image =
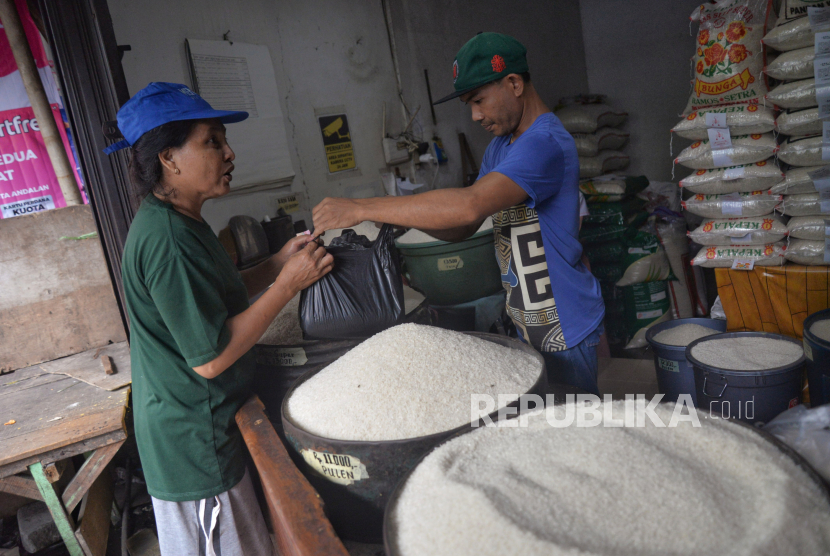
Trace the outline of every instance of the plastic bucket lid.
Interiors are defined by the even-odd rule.
[[[697,324],[711,329],[719,334],[724,333],[727,325],[726,321],[718,319],[704,318],[687,318],[667,321],[653,326],[649,328],[646,334],[646,340],[659,355],[662,352],[677,359],[685,359],[686,346],[678,346],[662,343],[655,340],[654,337],[661,332],[687,324]],[[712,335],[706,338],[712,338]]]
[[[805,365],[806,359],[803,353],[797,361],[784,366],[761,370],[742,370],[728,369],[709,365],[698,360],[692,355],[693,348],[699,344],[708,341],[733,338],[756,337],[785,341],[801,346],[800,342],[790,337],[779,334],[760,332],[732,332],[701,338],[694,341],[686,347],[685,355],[688,361],[694,366],[704,370],[722,375],[748,377],[763,376],[767,377],[791,372]]]
[[[493,228],[488,229],[479,231],[461,242],[448,242],[441,240],[437,240],[428,242],[407,244],[408,243],[401,243],[400,238],[394,242],[398,249],[413,249],[439,246],[444,245],[452,245],[457,246],[464,241],[467,241],[488,235],[493,236]]]

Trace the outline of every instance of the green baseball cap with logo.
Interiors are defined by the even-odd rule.
[[[478,34],[467,42],[459,51],[453,64],[453,79],[455,92],[433,103],[439,104],[460,96],[510,74],[519,74],[529,71],[526,56],[526,48],[514,38],[504,34],[489,32],[484,32]]]

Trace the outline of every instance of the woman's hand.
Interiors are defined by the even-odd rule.
[[[310,241],[302,249],[290,256],[284,265],[277,279],[281,286],[291,291],[294,295],[317,281],[333,269],[333,256],[316,242]]]
[[[310,234],[303,234],[290,239],[275,255],[274,253],[271,258],[276,267],[278,273],[280,272],[289,258],[296,253],[300,252],[314,237]]]

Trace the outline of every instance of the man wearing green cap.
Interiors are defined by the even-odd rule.
[[[598,282],[580,261],[582,248],[578,240],[579,217],[578,158],[574,141],[536,92],[530,80],[525,47],[514,38],[498,33],[480,33],[461,48],[452,67],[455,92],[435,104],[458,97],[472,109],[472,118],[495,136],[486,150],[477,182],[468,188],[436,190],[413,196],[364,199],[326,198],[312,210],[316,235],[330,229],[350,227],[367,220],[420,229],[439,239],[458,242],[474,234],[486,217],[493,215],[496,253],[507,295],[507,310],[523,339],[543,354],[551,382],[570,384],[598,394],[596,347],[601,336],[604,307]]]

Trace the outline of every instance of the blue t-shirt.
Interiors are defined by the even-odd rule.
[[[507,310],[517,327],[523,339],[541,352],[556,352],[574,347],[599,326],[604,318],[604,306],[598,281],[581,262],[582,247],[578,240],[579,228],[579,165],[575,142],[552,112],[538,117],[529,128],[511,144],[511,136],[497,137],[491,141],[484,155],[479,178],[491,172],[503,174],[524,189],[529,197],[525,203],[501,211],[493,216],[497,258],[501,268],[503,285],[507,291]]]

